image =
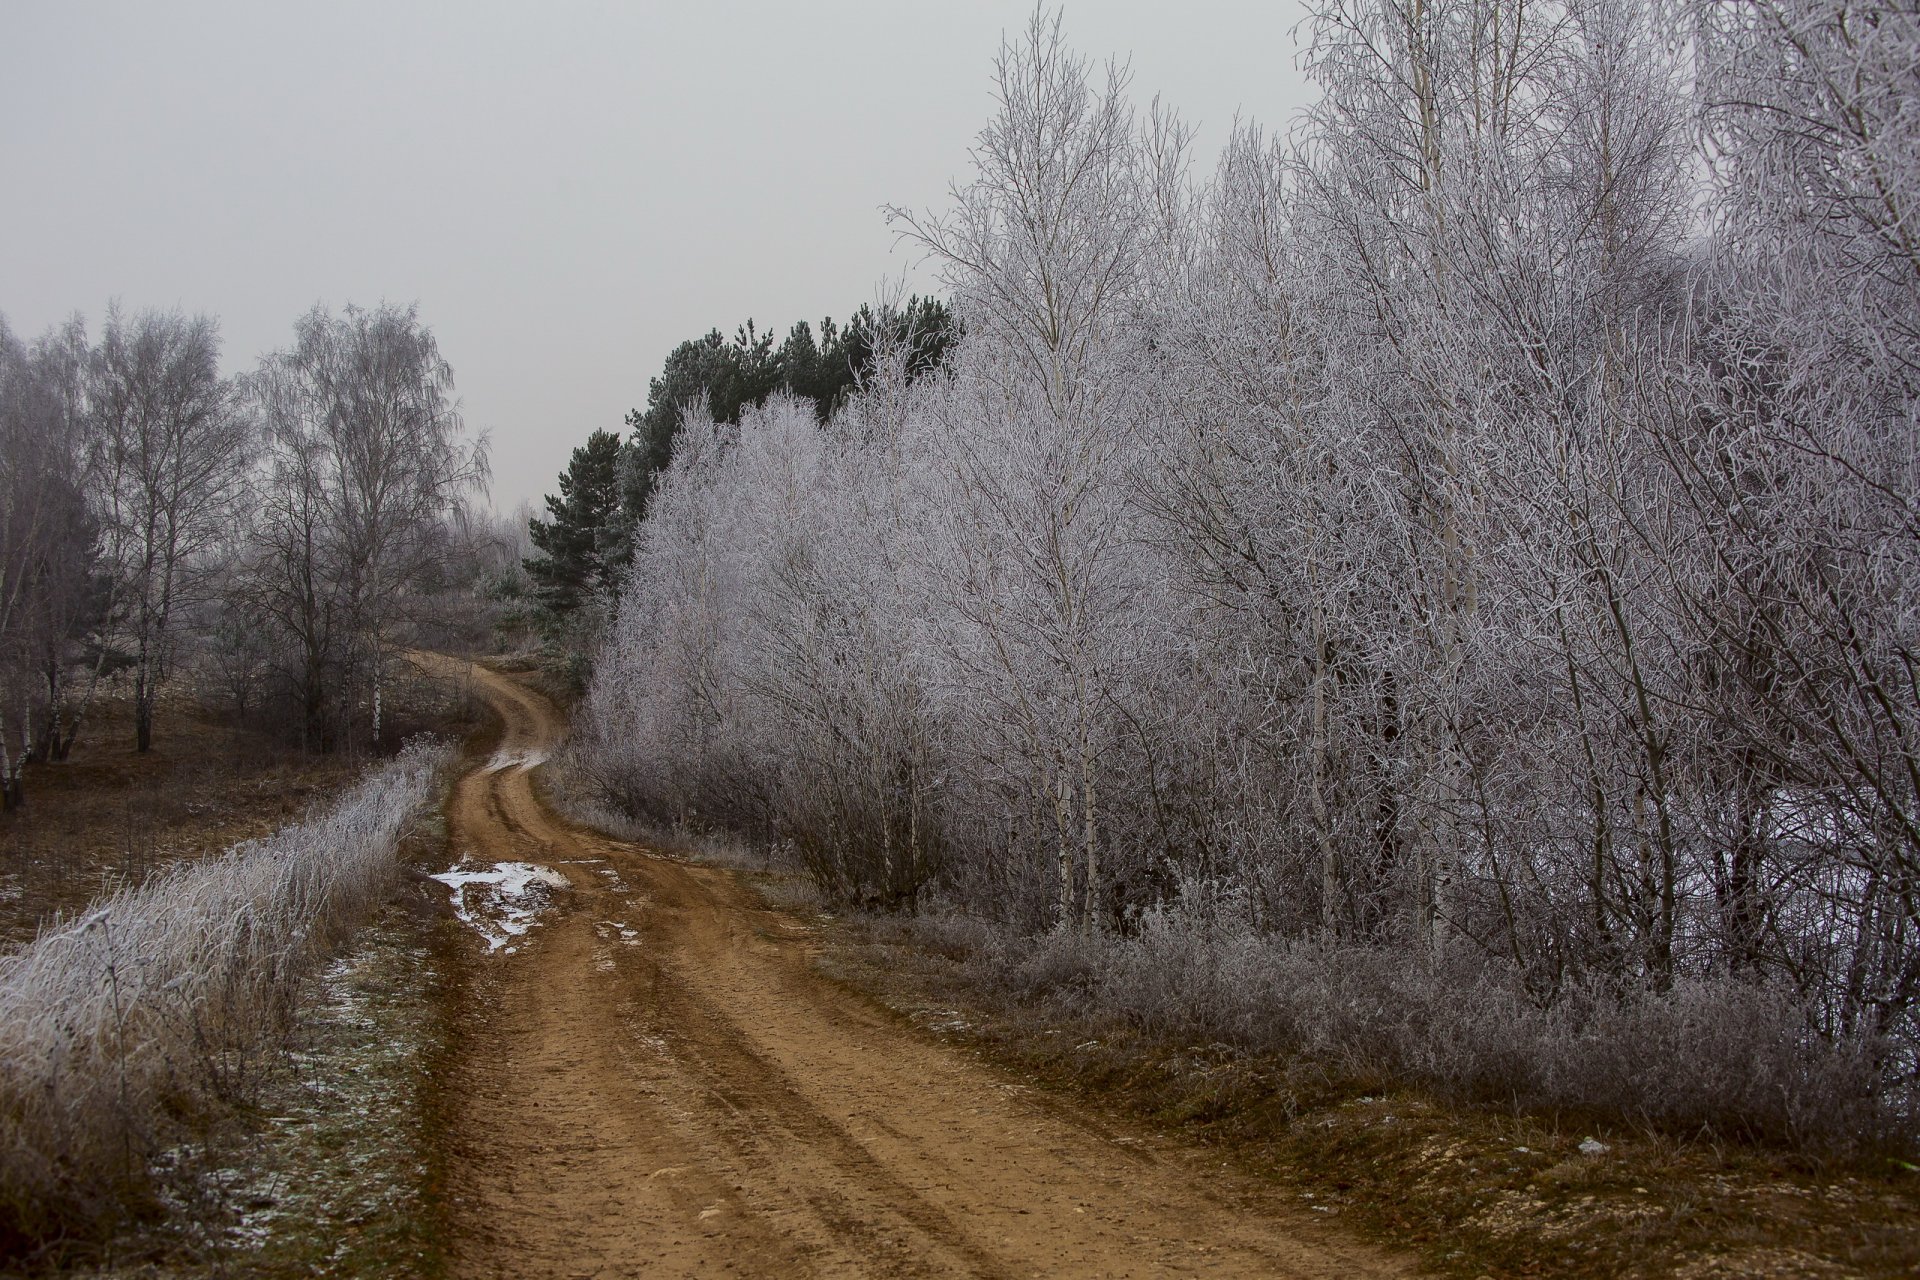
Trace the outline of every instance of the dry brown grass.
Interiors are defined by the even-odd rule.
[[[241,725],[178,685],[163,692],[152,751],[134,752],[131,706],[123,691],[112,691],[96,703],[69,761],[30,767],[26,779],[27,804],[17,811],[0,815],[0,948],[30,940],[43,924],[175,863],[219,853],[241,841],[261,838],[302,817],[312,805],[341,790],[367,762],[362,757],[309,754],[266,725]],[[476,721],[466,690],[448,682],[410,675],[392,695],[392,742],[424,728],[456,737]]]
[[[933,1033],[969,1044],[1042,1085],[1176,1130],[1211,1146],[1358,1233],[1415,1250],[1436,1274],[1469,1277],[1732,1276],[1908,1276],[1920,1273],[1920,1169],[1884,1155],[1825,1161],[1759,1146],[1675,1137],[1572,1112],[1525,1112],[1448,1103],[1377,1074],[1148,1035],[1128,1026],[1025,1005],[985,973],[953,935],[901,918],[821,917],[830,971]],[[1582,1152],[1589,1139],[1607,1150]]]
[[[160,1207],[159,1189],[173,1181],[167,1155],[205,1130],[207,1119],[250,1096],[261,1056],[289,1024],[304,980],[388,897],[398,876],[397,845],[434,791],[445,748],[427,740],[371,770],[332,804],[260,841],[242,844],[216,858],[180,862],[41,931],[32,943],[0,957],[0,1253],[39,1256],[76,1237],[104,1237]]]

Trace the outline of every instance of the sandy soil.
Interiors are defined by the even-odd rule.
[[[679,863],[568,825],[538,801],[528,766],[559,738],[561,719],[545,699],[506,676],[478,671],[479,689],[506,721],[501,749],[458,783],[451,814],[452,852],[482,861],[526,861],[560,869],[571,883],[515,950],[475,957],[474,1023],[464,1029],[446,1081],[451,1135],[447,1174],[453,1273],[463,1276],[1152,1276],[1360,1277],[1410,1274],[1411,1264],[1335,1236],[1333,1228],[1195,1150],[1079,1112],[911,1029],[813,971],[807,926],[764,908],[726,872]]]

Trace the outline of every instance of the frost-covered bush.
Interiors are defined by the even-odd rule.
[[[1809,1024],[1807,1005],[1789,989],[1728,980],[1684,982],[1663,993],[1587,985],[1549,1003],[1533,998],[1509,962],[1453,962],[1429,971],[1381,948],[1331,945],[1323,938],[1288,939],[1258,932],[1201,893],[1153,912],[1134,935],[968,936],[967,964],[991,989],[1057,1017],[1128,1025],[1171,1045],[1208,1044],[1309,1059],[1339,1075],[1366,1081],[1408,1081],[1458,1099],[1522,1107],[1593,1110],[1681,1133],[1705,1132],[1831,1151],[1912,1142],[1920,1097],[1883,1085],[1875,1045],[1864,1038],[1832,1043]]]
[[[386,897],[397,873],[396,845],[432,794],[445,748],[421,742],[365,778],[329,808],[270,837],[237,846],[222,857],[182,865],[111,896],[77,919],[59,922],[0,962],[0,1247],[8,1251],[39,1241],[97,1230],[136,1212],[153,1194],[154,1159],[218,1106],[235,1098],[258,1054],[283,1027],[300,980]]]

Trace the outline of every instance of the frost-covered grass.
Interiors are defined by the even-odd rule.
[[[443,748],[418,744],[366,778],[328,809],[269,838],[240,845],[219,858],[178,867],[109,897],[82,916],[57,923],[0,964],[0,1249],[17,1254],[63,1238],[96,1235],[155,1205],[157,1161],[241,1092],[265,1047],[287,1023],[302,978],[388,895],[397,869],[395,848],[432,791]]]
[[[224,1144],[221,1206],[197,1223],[196,1249],[215,1270],[269,1279],[319,1274],[350,1275],[364,1280],[433,1274],[438,1244],[430,1196],[433,1137],[432,1062],[445,1031],[439,1011],[444,973],[425,937],[430,916],[397,906],[387,908],[303,989],[291,1051],[265,1081],[256,1102],[262,1120],[238,1141]]]
[[[1510,965],[1458,953],[1424,967],[1397,950],[1264,935],[1222,905],[1191,893],[1147,915],[1130,935],[1021,934],[969,917],[929,916],[912,926],[923,942],[958,958],[972,986],[1061,1025],[1120,1026],[1160,1044],[1207,1044],[1232,1056],[1292,1058],[1335,1078],[1417,1086],[1444,1098],[1542,1113],[1573,1111],[1672,1135],[1704,1135],[1832,1153],[1911,1148],[1915,1132],[1914,1099],[1883,1084],[1873,1044],[1863,1038],[1835,1044],[1812,1031],[1804,1002],[1781,987],[1733,980],[1682,980],[1663,993],[1589,985],[1561,992],[1550,1004],[1531,997]]]

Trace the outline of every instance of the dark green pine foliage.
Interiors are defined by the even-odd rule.
[[[621,500],[621,440],[615,433],[597,429],[585,445],[574,450],[567,470],[559,477],[559,496],[545,496],[550,519],[530,521],[530,537],[540,554],[523,561],[541,606],[553,615],[567,616],[596,594],[610,599],[617,589],[619,573],[631,558]]]
[[[621,494],[626,521],[637,523],[656,478],[670,460],[685,405],[702,396],[716,421],[737,422],[744,408],[759,404],[778,389],[812,400],[822,422],[830,418],[870,369],[882,334],[891,334],[908,345],[908,377],[917,377],[939,366],[959,334],[958,325],[948,307],[937,299],[914,297],[904,307],[861,307],[844,327],[824,318],[817,334],[805,320],[794,325],[779,348],[749,320],[729,341],[716,328],[703,337],[683,343],[670,354],[661,375],[650,381],[647,408],[630,411],[625,420],[632,433],[623,463]]]
[[[683,406],[703,396],[717,421],[737,422],[744,407],[761,403],[783,384],[770,334],[757,333],[751,320],[728,341],[716,328],[701,338],[681,343],[668,357],[661,374],[650,381],[647,409],[630,411],[625,420],[632,432],[624,482],[629,515],[637,518],[652,487],[653,478],[666,467],[681,420]]]

